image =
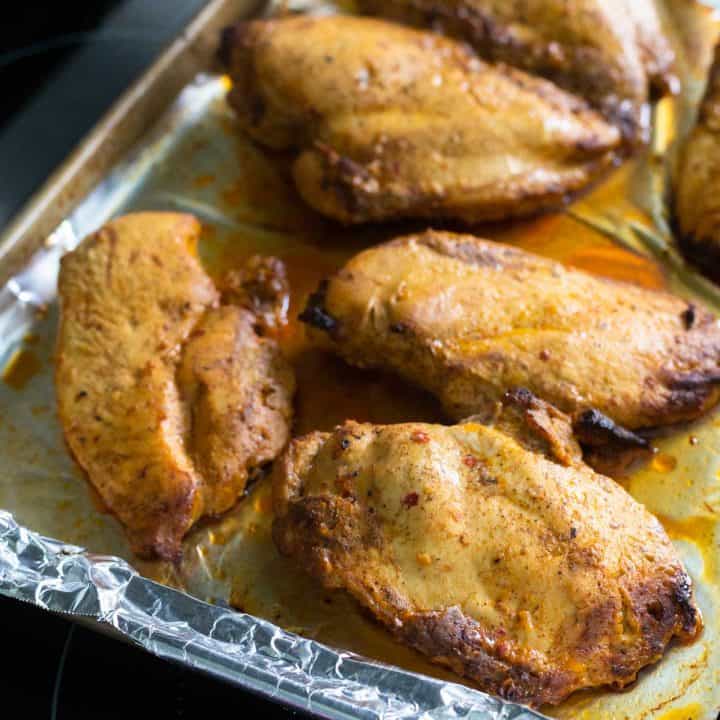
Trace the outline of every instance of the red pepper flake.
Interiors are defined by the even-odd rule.
[[[463,458],[463,462],[467,467],[472,468],[476,467],[476,466],[478,462],[477,458],[471,455],[465,455]]]
[[[414,442],[424,444],[429,442],[430,438],[428,434],[422,431],[417,430],[412,432],[411,436],[411,440]]]
[[[402,504],[408,509],[409,509],[417,505],[419,501],[419,496],[417,492],[408,493],[403,499]]]

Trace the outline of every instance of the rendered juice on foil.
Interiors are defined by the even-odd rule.
[[[170,209],[194,212],[205,224],[200,257],[215,278],[255,253],[276,255],[285,262],[292,291],[287,324],[279,339],[296,370],[298,385],[294,434],[330,429],[348,418],[379,423],[444,420],[436,401],[384,373],[355,370],[309,340],[297,316],[319,281],[363,248],[423,225],[413,224],[343,229],[314,214],[297,197],[283,155],[264,153],[239,134],[224,100],[228,80],[206,75],[185,92],[174,112],[161,122],[142,149],[79,207],[50,244],[44,276],[56,272],[58,255],[113,214],[136,209]],[[345,595],[326,592],[276,551],[270,535],[272,515],[267,478],[258,481],[234,510],[216,521],[204,523],[188,536],[181,565],[141,562],[132,556],[121,531],[68,455],[55,414],[52,358],[58,307],[51,301],[39,318],[18,316],[21,340],[6,348],[3,381],[0,385],[0,451],[5,471],[0,479],[0,505],[31,529],[100,552],[124,557],[145,575],[184,589],[200,598],[231,605],[305,637],[452,682],[463,681],[395,642],[388,633],[365,617]],[[668,186],[667,167],[673,165],[674,140],[689,129],[717,28],[705,11],[685,0],[670,7],[684,91],[679,97],[662,101],[655,109],[654,139],[645,153],[621,165],[563,212],[527,221],[474,229],[475,234],[512,244],[596,274],[698,298],[720,311],[720,292],[682,263],[670,244],[666,206]],[[716,411],[692,426],[677,428],[655,442],[659,450],[652,461],[616,479],[660,518],[692,575],[707,628],[695,645],[672,647],[659,664],[642,672],[637,684],[622,693],[602,690],[577,694],[549,713],[559,718],[712,718],[720,705],[720,548],[720,413]]]

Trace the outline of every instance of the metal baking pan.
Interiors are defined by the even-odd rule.
[[[342,229],[316,216],[298,200],[281,159],[264,155],[237,131],[224,99],[229,82],[215,71],[214,58],[220,28],[235,20],[268,11],[266,2],[213,0],[183,34],[123,97],[37,194],[0,240],[0,402],[0,592],[54,611],[71,614],[164,656],[326,717],[529,718],[539,715],[480,693],[397,644],[342,597],[327,595],[275,551],[269,536],[270,519],[267,485],[261,482],[224,518],[196,529],[184,542],[184,559],[179,565],[139,562],[131,554],[116,521],[103,511],[65,450],[55,414],[52,355],[56,322],[55,285],[59,257],[111,216],[132,209],[183,209],[203,220],[201,256],[212,275],[254,252],[278,254],[286,261],[294,290],[292,314],[320,278],[360,248],[398,232],[398,228]],[[720,311],[719,291],[685,266],[673,247],[665,222],[666,168],[672,162],[673,139],[683,135],[691,121],[717,26],[699,6],[680,0],[668,10],[686,91],[655,108],[655,135],[649,151],[618,169],[597,188],[561,213],[510,226],[482,228],[482,233],[593,271],[653,286],[665,286]],[[694,578],[707,627],[698,643],[673,649],[628,691],[579,693],[551,713],[560,718],[715,718],[720,708],[720,565],[717,558],[720,535],[720,411],[658,440],[655,460],[620,481],[662,519]],[[433,418],[434,404],[378,375],[360,374],[310,347],[293,324],[284,345],[299,374],[296,433],[329,426],[349,416],[381,422]],[[325,12],[329,7],[309,0],[302,9]],[[322,376],[326,391],[311,383],[315,376]]]

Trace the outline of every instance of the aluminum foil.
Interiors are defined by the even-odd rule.
[[[117,522],[104,511],[66,452],[55,414],[52,359],[57,315],[55,300],[59,257],[111,216],[132,209],[177,209],[192,212],[204,221],[201,255],[210,272],[218,272],[252,252],[279,253],[289,264],[291,282],[301,295],[314,287],[320,277],[358,249],[399,229],[339,230],[316,216],[301,203],[279,161],[266,157],[237,132],[224,100],[228,81],[215,75],[199,75],[147,135],[50,236],[45,247],[0,293],[0,368],[10,364],[0,388],[0,509],[0,556],[0,592],[57,612],[73,614],[112,629],[155,653],[327,717],[412,718],[532,718],[539,714],[480,694],[396,643],[343,596],[329,596],[276,551],[270,539],[269,485],[261,480],[230,514],[211,524],[204,524],[186,539],[182,564],[142,563],[133,558]],[[667,228],[667,167],[672,161],[673,139],[690,127],[714,30],[692,4],[684,0],[671,5],[685,90],[680,98],[662,102],[655,112],[655,137],[648,153],[615,172],[608,181],[563,213],[507,228],[487,228],[483,233],[597,272],[626,277],[650,286],[667,286],[720,312],[720,292],[682,263]],[[598,691],[578,694],[552,712],[556,717],[715,719],[720,705],[720,411],[658,439],[655,461],[619,480],[661,518],[694,579],[707,630],[692,646],[674,647],[627,692]],[[432,418],[433,409],[393,384],[392,394],[381,378],[354,375],[322,356],[309,353],[301,337],[290,337],[285,348],[306,375],[322,373],[327,383],[351,387],[341,408],[335,395],[306,397],[298,396],[298,433],[343,421],[345,413],[376,422]]]
[[[383,667],[347,653],[338,652],[280,629],[269,622],[208,604],[139,576],[131,567],[118,558],[89,554],[80,548],[44,538],[18,525],[9,513],[0,511],[0,592],[53,611],[90,618],[111,628],[130,640],[161,657],[191,666],[292,706],[300,707],[328,718],[501,718],[509,720],[529,720],[536,715],[519,706],[512,706],[463,687],[425,678],[389,666]]]

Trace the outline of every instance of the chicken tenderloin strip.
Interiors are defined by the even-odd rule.
[[[125,527],[135,553],[175,560],[179,555],[182,537],[199,518],[224,512],[236,502],[251,475],[281,451],[289,436],[294,376],[274,341],[256,333],[257,317],[239,304],[221,304],[219,293],[194,253],[201,226],[192,216],[169,213],[139,213],[117,218],[83,241],[76,250],[63,257],[59,279],[61,313],[57,345],[56,382],[59,416],[70,450],[108,507]]]
[[[711,313],[670,294],[596,277],[515,248],[467,235],[430,231],[377,246],[356,255],[312,296],[301,318],[327,335],[338,353],[354,366],[387,368],[435,394],[453,420],[490,412],[508,387],[523,386],[573,417],[584,442],[597,446],[609,438],[632,447],[638,439],[615,424],[632,431],[690,420],[705,412],[720,399],[720,324]]]
[[[632,682],[641,668],[660,659],[673,637],[688,642],[699,634],[703,622],[693,599],[691,581],[661,524],[620,486],[584,465],[567,416],[523,390],[507,393],[490,423],[467,422],[451,427],[416,423],[386,426],[347,422],[330,433],[317,432],[294,440],[273,470],[274,538],[281,552],[293,558],[326,588],[348,592],[398,639],[501,698],[537,706],[560,702],[576,690],[606,686],[621,688]]]
[[[234,85],[228,97],[242,128],[256,141],[271,148],[295,150],[293,172],[297,189],[307,203],[320,212],[347,224],[416,217],[448,217],[471,223],[527,215],[562,205],[568,195],[581,190],[611,164],[621,143],[620,134],[584,103],[546,81],[508,67],[488,65],[455,40],[370,18],[336,16],[319,18],[299,17],[242,23],[226,31],[221,49]]]

